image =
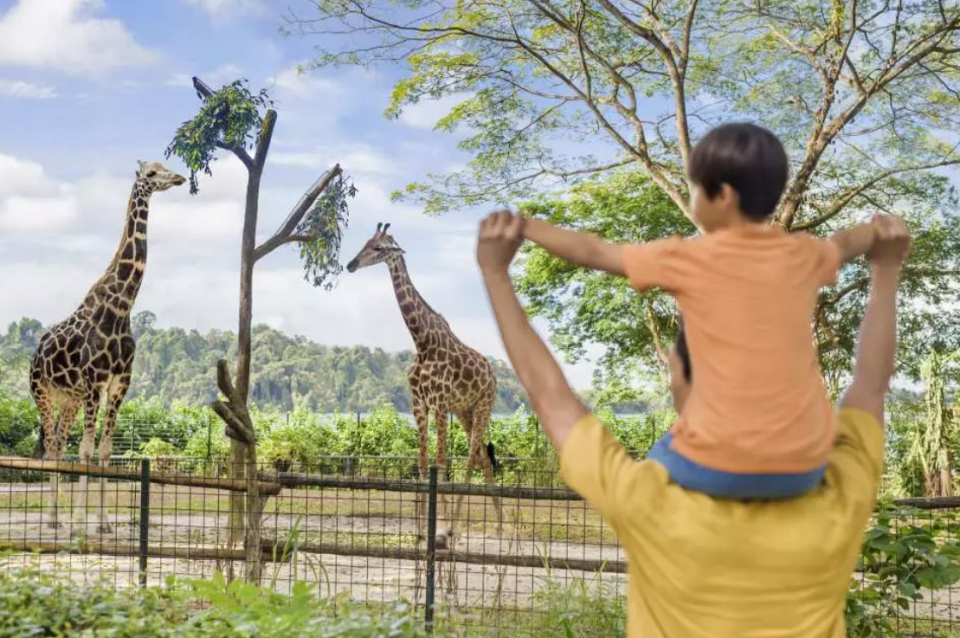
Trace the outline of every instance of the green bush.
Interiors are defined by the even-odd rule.
[[[13,453],[25,456],[32,456],[36,442],[40,420],[35,406],[32,399],[18,398],[5,394],[0,394],[0,450],[7,454]]]
[[[48,574],[29,569],[14,569],[0,574],[0,638],[23,638],[63,636],[86,638],[303,638],[420,638],[424,636],[422,621],[413,608],[402,603],[369,607],[345,598],[319,599],[308,585],[299,582],[287,596],[237,581],[228,585],[219,573],[212,579],[169,583],[166,589],[116,589],[108,583],[79,587],[71,581],[59,581]],[[445,638],[453,635],[435,631],[434,636]],[[195,611],[198,602],[205,603],[203,611]]]
[[[850,638],[893,638],[900,635],[893,623],[896,616],[910,609],[911,604],[924,600],[924,589],[933,591],[949,587],[960,580],[960,543],[957,539],[960,532],[956,513],[938,514],[903,508],[896,509],[881,503],[874,526],[865,535],[859,567],[864,577],[852,581],[846,605],[847,633]],[[939,636],[937,628],[933,625],[930,635]]]
[[[170,442],[155,437],[140,446],[139,455],[148,458],[182,456],[182,451],[178,449]]]
[[[296,410],[286,419],[266,422],[262,421],[258,424],[259,430],[258,458],[262,462],[272,464],[280,469],[286,469],[293,465],[299,466],[298,469],[305,470],[316,467],[321,457],[332,455],[337,443],[337,435],[314,415],[304,410]]]

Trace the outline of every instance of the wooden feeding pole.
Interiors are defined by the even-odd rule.
[[[259,488],[256,432],[247,407],[251,374],[253,293],[253,270],[257,262],[282,246],[291,243],[299,244],[306,279],[316,286],[331,287],[331,281],[342,269],[338,262],[340,243],[348,212],[346,202],[357,192],[337,164],[326,172],[306,191],[274,234],[257,246],[260,185],[278,115],[266,91],[251,93],[244,80],[237,80],[215,91],[195,76],[192,84],[203,105],[196,116],[179,127],[167,150],[167,156],[177,155],[190,169],[191,195],[198,192],[197,173],[211,174],[210,166],[219,150],[230,151],[243,165],[248,173],[241,244],[237,359],[235,377],[231,379],[226,359],[217,362],[217,383],[223,398],[214,401],[210,406],[225,424],[225,432],[231,443],[231,477],[247,482],[246,492],[231,494],[228,545],[233,548],[243,536],[247,559],[244,569],[244,578],[258,584],[262,573],[260,531],[265,494]]]

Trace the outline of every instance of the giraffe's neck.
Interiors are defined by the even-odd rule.
[[[150,193],[143,184],[136,182],[131,192],[121,240],[109,267],[88,296],[107,294],[118,297],[125,302],[123,310],[129,311],[139,291],[143,279],[147,255],[147,233],[148,211]]]
[[[394,289],[401,313],[418,351],[426,344],[432,317],[440,317],[427,303],[415,288],[409,276],[405,262],[402,256],[397,256],[387,261]]]

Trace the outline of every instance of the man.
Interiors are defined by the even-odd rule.
[[[895,217],[878,217],[878,240],[869,255],[872,288],[860,335],[853,382],[839,405],[837,438],[822,485],[800,498],[780,501],[741,501],[718,499],[683,489],[670,481],[665,469],[653,461],[636,462],[576,397],[542,339],[534,331],[514,291],[507,270],[522,241],[522,218],[502,210],[482,221],[476,255],[509,358],[559,456],[564,480],[596,509],[619,535],[630,564],[628,591],[628,633],[629,638],[844,638],[844,601],[867,523],[875,505],[884,452],[883,404],[894,368],[897,285],[911,239],[904,223]],[[683,363],[674,353],[673,387],[678,412],[690,389],[679,373]]]

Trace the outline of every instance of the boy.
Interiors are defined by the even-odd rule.
[[[788,498],[807,492],[821,482],[836,432],[833,412],[824,387],[811,330],[811,319],[820,287],[835,284],[840,265],[868,252],[874,244],[875,226],[863,224],[824,240],[802,233],[789,233],[769,222],[788,180],[788,160],[781,142],[767,130],[751,124],[734,123],[711,130],[693,150],[689,170],[692,215],[705,234],[692,239],[670,238],[630,247],[610,243],[588,234],[560,229],[536,219],[524,221],[522,235],[557,256],[577,264],[625,277],[639,292],[658,286],[675,296],[682,314],[697,379],[680,417],[670,432],[651,452],[651,458],[665,467],[674,482],[685,488],[721,498],[750,499]]]

